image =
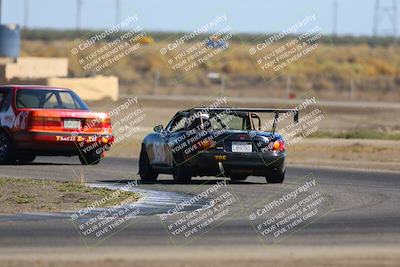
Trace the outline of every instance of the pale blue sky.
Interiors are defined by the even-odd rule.
[[[237,32],[277,32],[282,30],[292,21],[300,18],[299,13],[306,9],[311,10],[319,16],[319,25],[324,29],[325,33],[331,33],[333,28],[333,0],[288,0],[284,1],[268,0],[249,0],[245,1],[233,0],[203,0],[199,1],[169,0],[121,0],[121,17],[134,13],[138,14],[142,25],[147,30],[152,31],[156,30],[167,31],[189,31],[193,30],[207,21],[206,16],[217,10],[224,10],[228,16],[231,24]],[[74,29],[76,25],[75,15],[76,11],[76,0],[30,0],[29,27]],[[374,4],[376,0],[339,0],[339,17],[338,30],[339,34],[368,35],[372,34]],[[82,27],[92,29],[108,28],[115,23],[115,0],[83,0],[82,15]],[[23,24],[24,18],[23,6],[24,0],[3,0],[2,22]]]

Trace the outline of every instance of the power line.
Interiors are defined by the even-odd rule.
[[[398,25],[397,0],[376,0],[375,5],[374,15],[373,32],[373,36],[375,37],[384,35],[388,35],[393,36],[396,40],[398,36]]]

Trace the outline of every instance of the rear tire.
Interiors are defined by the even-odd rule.
[[[97,154],[96,152],[87,153],[81,152],[80,156],[79,154],[79,159],[82,165],[96,165],[100,163],[101,159],[101,154]]]
[[[7,134],[3,132],[0,132],[0,165],[10,164],[15,163],[13,155],[13,151],[12,144],[11,140]]]
[[[19,164],[20,163],[31,163],[35,160],[37,156],[35,155],[18,155],[16,158]]]
[[[181,167],[177,166],[176,166],[174,170],[173,177],[175,185],[176,184],[187,184],[191,182],[191,177],[188,171]]]
[[[277,171],[270,175],[266,176],[266,181],[270,184],[282,184],[285,178],[285,172]]]
[[[139,162],[139,173],[141,180],[148,182],[154,182],[156,181],[158,177],[158,173],[153,170],[150,164],[150,162],[145,148],[142,145]]]

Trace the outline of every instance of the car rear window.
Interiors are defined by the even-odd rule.
[[[87,106],[74,92],[70,91],[53,90],[43,89],[21,89],[17,91],[16,100],[16,104],[17,108],[21,108],[56,109],[69,109],[88,110]]]
[[[246,130],[251,129],[251,127],[248,122],[248,117],[242,116],[240,116],[236,114],[217,114],[213,114],[212,118],[210,121],[212,129],[217,130],[223,129],[240,130]]]

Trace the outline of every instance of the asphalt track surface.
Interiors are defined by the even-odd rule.
[[[191,246],[202,245],[253,245],[264,244],[248,217],[254,207],[261,207],[267,203],[266,199],[277,195],[283,190],[299,188],[300,178],[311,175],[317,179],[319,188],[329,200],[329,206],[319,219],[296,231],[288,237],[275,239],[279,244],[320,246],[325,245],[383,245],[400,244],[400,173],[367,172],[350,170],[309,168],[288,166],[287,177],[283,185],[267,184],[262,177],[251,177],[246,181],[238,183],[229,183],[229,191],[233,193],[239,201],[233,205],[231,215],[221,223],[194,239],[173,239],[158,213],[166,212],[153,208],[159,206],[173,206],[183,198],[205,190],[220,182],[221,178],[197,178],[189,185],[174,185],[169,175],[161,175],[156,184],[139,184],[136,189],[144,191],[157,192],[142,203],[142,214],[123,229],[96,243],[89,243],[84,240],[69,216],[41,215],[24,214],[26,215],[0,216],[0,247],[84,247],[91,244],[108,247],[119,246],[130,247],[187,245]],[[35,162],[29,165],[7,166],[0,166],[1,177],[10,177],[67,180],[71,180],[78,176],[84,176],[89,183],[121,186],[137,179],[138,163],[136,159],[107,158],[97,166],[81,166],[76,158],[39,157]]]

